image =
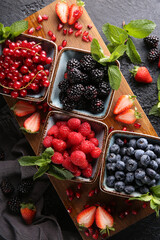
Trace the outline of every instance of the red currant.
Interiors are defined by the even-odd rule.
[[[53,58],[49,57],[47,58],[46,59],[46,64],[51,64],[52,63],[52,59]]]
[[[44,70],[44,66],[42,65],[38,65],[37,67],[37,71],[41,71]]]
[[[24,65],[20,68],[20,72],[23,74],[29,73],[28,72],[28,67]]]
[[[27,90],[26,89],[22,89],[21,91],[20,89],[20,96],[25,97],[27,94]]]
[[[17,98],[19,95],[20,94],[16,91],[12,91],[11,94],[12,99],[13,98]]]
[[[16,81],[15,83],[14,81],[14,85],[13,85],[16,90],[17,88],[17,90],[21,88],[22,85],[21,82]]]
[[[25,75],[23,76],[23,80],[26,84],[27,83],[31,80],[29,75]]]

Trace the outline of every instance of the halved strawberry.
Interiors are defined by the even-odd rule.
[[[29,133],[35,133],[39,131],[40,127],[40,115],[37,111],[36,113],[32,114],[30,117],[25,120],[24,124],[24,128],[20,128],[23,130],[24,130]]]
[[[113,218],[105,209],[100,206],[99,206],[96,211],[95,218],[95,220],[97,227],[101,229],[101,233],[106,233],[107,231],[109,236],[109,230],[115,231],[114,227],[113,229],[114,222]]]
[[[114,114],[118,114],[132,107],[135,99],[137,97],[135,96],[127,95],[123,95],[118,98],[120,99],[118,99],[113,111]]]
[[[81,212],[78,214],[77,219],[77,223],[78,223],[80,227],[84,227],[87,228],[91,226],[92,226],[93,223],[95,218],[96,207],[95,206],[91,206],[91,207],[85,209]]]
[[[141,114],[138,112],[136,108],[134,109],[136,110],[130,109],[128,109],[117,115],[115,119],[120,122],[127,124],[133,124],[136,120],[141,118]]]
[[[67,24],[69,12],[69,6],[67,2],[61,1],[62,2],[58,2],[55,7],[55,10],[61,22],[65,24],[66,22]]]
[[[22,102],[21,100],[17,102],[11,109],[13,110],[15,115],[19,117],[22,117],[32,113],[36,111],[36,107],[33,105],[27,102],[23,101]]]
[[[83,13],[83,8],[85,5],[83,1],[79,0],[77,0],[76,3],[77,4],[72,4],[69,11],[69,17],[68,24],[71,25],[75,23],[81,16]]]

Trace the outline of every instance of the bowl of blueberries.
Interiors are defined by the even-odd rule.
[[[160,184],[160,138],[154,136],[126,131],[126,132],[117,130],[110,133],[108,137],[104,161],[103,161],[101,174],[100,179],[100,187],[102,191],[111,194],[123,197],[137,197],[150,191],[150,188]]]

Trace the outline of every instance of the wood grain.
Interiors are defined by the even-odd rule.
[[[84,205],[88,204],[92,205],[98,202],[107,206],[111,206],[114,210],[113,215],[115,219],[115,227],[116,231],[111,233],[111,235],[115,234],[129,226],[133,224],[152,213],[152,210],[148,207],[143,210],[141,202],[134,202],[132,206],[129,207],[130,210],[133,209],[138,211],[138,214],[135,216],[131,214],[124,219],[123,220],[118,217],[119,213],[127,209],[128,207],[122,198],[117,197],[100,192],[96,196],[96,193],[91,199],[88,196],[89,191],[95,188],[98,188],[99,182],[99,177],[94,184],[83,184],[81,191],[80,189],[81,197],[80,199],[75,199],[71,202],[68,200],[65,192],[68,187],[70,187],[76,190],[77,188],[77,184],[69,181],[60,181],[50,176],[49,178],[67,210],[71,205],[72,209],[72,213],[70,215],[77,228],[76,217],[78,213],[82,210]],[[29,23],[29,28],[38,26],[37,18],[40,13],[40,15],[47,14],[49,17],[48,21],[42,21],[42,30],[38,31],[35,31],[34,35],[38,36],[42,36],[44,38],[50,39],[47,33],[50,29],[57,37],[56,44],[60,46],[62,42],[65,38],[68,42],[67,46],[72,47],[76,47],[81,48],[86,50],[90,50],[90,43],[86,43],[82,41],[81,37],[75,37],[74,34],[70,36],[66,35],[66,36],[63,35],[63,31],[57,32],[58,19],[55,13],[55,5],[58,0],[57,0],[39,11],[33,14],[26,19]],[[103,120],[110,128],[111,125],[115,129],[122,129],[124,125],[119,123],[114,120],[113,112],[113,108],[116,102],[120,95],[125,94],[133,94],[133,93],[124,77],[122,75],[122,80],[120,88],[116,93],[113,101],[109,116]],[[157,136],[157,135],[154,129],[137,100],[136,100],[135,104],[138,109],[138,111],[142,113],[142,119],[138,121],[141,125],[141,129],[137,129],[133,126],[128,126],[127,130],[131,131],[140,132],[152,135]],[[83,30],[88,30],[86,25],[90,24],[94,27],[89,31],[92,36],[98,39],[99,42],[105,53],[105,54],[109,55],[109,52],[104,42],[98,32],[92,21],[86,11],[85,9],[80,21],[83,26]],[[33,149],[36,155],[38,151],[39,141],[42,131],[43,126],[41,124],[41,129],[39,134],[35,135],[26,135],[26,137]],[[10,98],[6,97],[5,98],[9,106],[13,106],[14,100]],[[18,118],[17,120],[21,127],[25,118]],[[85,236],[84,232],[80,232],[83,239],[92,239]],[[65,28],[69,29],[69,26],[65,25],[64,29]],[[70,2],[72,3],[75,1],[71,0]]]

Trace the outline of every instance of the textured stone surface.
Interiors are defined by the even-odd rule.
[[[98,30],[105,41],[106,41],[105,37],[102,32],[101,28],[104,23],[108,22],[115,25],[121,27],[123,19],[127,24],[130,20],[137,19],[149,19],[154,21],[157,25],[156,29],[153,33],[159,35],[160,29],[159,18],[160,4],[160,0],[151,0],[153,1],[145,0],[132,0],[128,1],[118,0],[99,0],[95,1],[93,6],[93,0],[86,0],[86,9],[91,17]],[[151,106],[155,104],[157,100],[157,92],[156,83],[159,72],[157,67],[157,63],[149,65],[146,58],[147,52],[143,42],[141,39],[133,39],[136,46],[142,58],[142,64],[148,67],[151,74],[153,78],[153,83],[145,86],[137,83],[130,76],[129,70],[131,70],[133,66],[127,59],[125,56],[121,61],[121,69],[123,74],[128,82],[134,93],[137,97],[147,116]],[[52,2],[53,1],[47,0],[2,0],[0,2],[0,21],[6,25],[10,25],[14,21],[22,19]],[[156,240],[160,239],[160,227],[159,229],[160,220],[155,218],[155,215],[151,215],[141,221],[118,234],[111,238],[113,240],[129,239],[132,240]],[[160,118],[148,116],[155,129],[158,135],[160,136],[160,131],[159,124]],[[2,101],[0,98],[0,102]]]

